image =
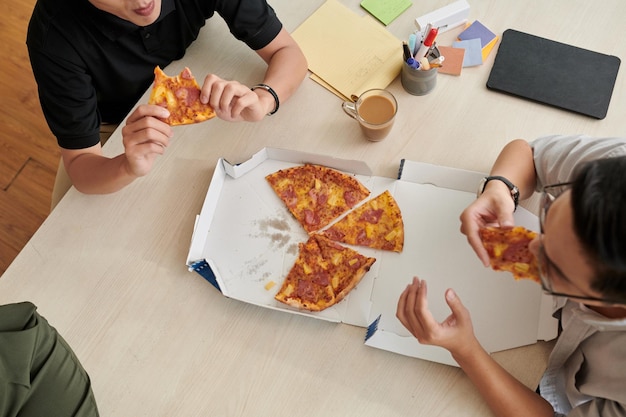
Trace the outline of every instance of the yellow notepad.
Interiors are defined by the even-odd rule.
[[[402,66],[402,42],[387,31],[382,25],[369,15],[359,16],[335,0],[328,0],[297,28],[292,34],[306,56],[313,79],[343,99],[355,100],[362,92],[372,88],[386,88],[398,75]]]

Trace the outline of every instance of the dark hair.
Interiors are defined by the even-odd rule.
[[[609,299],[626,303],[626,156],[622,156],[592,161],[584,164],[576,174],[572,187],[571,196],[575,231],[592,261],[595,276],[591,286]]]

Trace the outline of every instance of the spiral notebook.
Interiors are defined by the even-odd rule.
[[[507,29],[503,34],[487,83],[487,88],[596,118],[601,119],[606,117],[621,60],[617,57],[569,45],[511,29]]]

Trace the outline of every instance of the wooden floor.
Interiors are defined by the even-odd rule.
[[[28,22],[36,0],[13,0],[4,4],[5,13],[0,22],[0,107],[0,275],[5,271],[15,257],[49,214],[51,193],[60,154],[54,137],[49,131],[42,113],[38,99],[36,85],[30,66],[25,40]]]

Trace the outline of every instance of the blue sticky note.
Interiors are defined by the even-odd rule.
[[[496,37],[494,33],[477,20],[468,27],[462,32],[458,35],[458,39],[462,41],[465,40],[469,40],[477,38],[481,40],[481,47],[484,47]]]
[[[483,63],[482,56],[482,52],[481,41],[478,37],[474,39],[472,39],[461,41],[453,42],[452,46],[455,48],[460,48],[465,50],[463,62],[463,67],[468,67],[480,65]]]

